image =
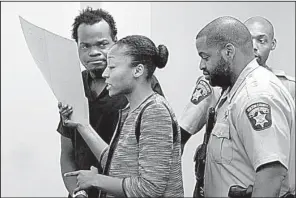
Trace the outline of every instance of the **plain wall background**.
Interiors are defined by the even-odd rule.
[[[65,37],[70,38],[71,33],[70,29],[74,19],[77,14],[80,7],[80,3],[23,2],[15,2],[7,3],[2,2],[1,5],[1,197],[16,196],[28,197],[39,196],[45,196],[49,197],[58,196],[67,196],[66,191],[61,178],[59,161],[60,147],[60,136],[56,131],[59,116],[57,108],[57,101],[54,96],[34,61],[27,46],[18,17],[19,15],[36,25]]]
[[[44,3],[36,2],[27,3],[16,2],[12,3],[6,2],[1,4],[1,126],[1,196],[48,196],[66,196],[67,194],[61,178],[59,165],[60,145],[60,137],[56,130],[58,119],[57,102],[55,98],[30,54],[23,36],[18,17],[20,15],[34,24],[67,38],[71,37],[71,27],[74,17],[78,14],[80,9],[89,5],[95,8],[101,7],[109,11],[114,17],[117,23],[119,38],[132,34],[142,34],[151,37],[155,44],[164,44],[168,47],[170,54],[168,64],[164,69],[155,71],[168,100],[173,107],[177,115],[180,116],[185,105],[189,101],[196,79],[201,73],[198,67],[199,59],[195,47],[195,37],[199,30],[216,17],[227,15],[233,16],[243,21],[252,16],[259,15],[266,17],[272,22],[275,28],[275,36],[278,41],[277,49],[271,53],[268,63],[272,67],[285,70],[289,74],[294,76],[295,68],[295,6],[294,2],[285,3],[279,2],[164,2],[160,3],[138,2],[129,3],[121,2],[48,2]],[[191,196],[194,187],[193,156],[196,146],[201,143],[202,132],[189,140],[183,158],[183,172],[185,196]]]

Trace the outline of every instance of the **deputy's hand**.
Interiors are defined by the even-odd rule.
[[[70,117],[73,112],[73,111],[72,107],[66,104],[61,104],[63,103],[59,102],[58,105],[60,115],[62,119],[63,126],[70,127],[74,127],[75,129],[78,125],[78,123],[74,122],[71,120],[70,121]]]
[[[80,190],[85,190],[95,186],[96,181],[96,177],[95,177],[98,173],[98,169],[92,166],[90,169],[91,170],[82,170],[70,172],[64,174],[65,177],[73,176],[77,176],[77,188],[73,191],[76,192]]]

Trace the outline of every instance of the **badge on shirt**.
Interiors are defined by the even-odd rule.
[[[199,80],[199,82],[198,82],[194,91],[192,95],[191,102],[196,105],[211,94],[212,92],[210,85],[205,81],[203,80]]]
[[[271,110],[270,105],[262,102],[258,102],[260,103],[255,103],[251,105],[246,109],[246,113],[251,124],[254,130],[260,131],[270,127],[272,124],[271,114]]]

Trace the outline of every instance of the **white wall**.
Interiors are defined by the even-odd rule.
[[[128,35],[138,34],[150,37],[151,35],[151,2],[84,2],[80,4],[83,9],[87,6],[90,6],[94,8],[102,8],[106,10],[113,16],[117,26],[118,32],[118,39],[122,38]]]
[[[198,66],[199,59],[195,47],[195,37],[198,31],[209,22],[218,16],[231,15],[243,21],[252,16],[259,15],[267,17],[275,25],[275,35],[278,41],[277,49],[270,56],[269,65],[276,68],[282,68],[292,76],[295,71],[295,10],[294,3],[237,3],[200,2],[192,3],[186,2],[182,3],[178,2],[155,3],[143,2],[124,3],[108,2],[86,2],[24,3],[17,2],[13,3],[1,3],[1,120],[1,158],[2,162],[1,177],[2,196],[67,196],[60,174],[59,162],[60,146],[59,135],[56,130],[58,119],[57,102],[50,90],[33,60],[25,42],[18,19],[18,15],[39,26],[65,37],[70,38],[71,34],[70,30],[74,18],[80,9],[88,5],[96,8],[101,7],[109,11],[114,17],[117,23],[119,38],[132,34],[142,34],[151,37],[156,45],[163,43],[168,47],[170,53],[168,65],[164,69],[155,71],[167,98],[172,105],[178,117],[190,97],[197,76],[201,75]],[[185,196],[191,196],[194,184],[192,157],[196,146],[201,142],[201,133],[188,141],[183,158],[183,169]]]
[[[56,131],[57,124],[59,119],[58,115],[57,102],[55,98],[34,61],[27,47],[21,28],[18,15],[41,27],[65,37],[70,38],[71,33],[70,30],[74,18],[78,13],[80,3],[42,3],[2,2],[1,5],[1,182],[1,196],[5,197],[10,196],[35,197],[48,196],[67,196],[61,177],[59,164],[60,146],[60,136]]]
[[[218,17],[227,15],[235,17],[243,22],[250,17],[258,15],[265,17],[273,23],[275,30],[275,36],[278,41],[277,49],[270,54],[270,58],[267,63],[272,67],[285,70],[290,75],[294,76],[295,70],[295,2],[286,3],[278,2],[181,2],[153,2],[151,6],[151,34],[153,41],[157,44],[163,43],[169,48],[169,61],[166,68],[157,71],[157,75],[165,92],[167,98],[173,107],[177,115],[180,116],[186,103],[188,102],[192,93],[196,80],[202,73],[199,69],[199,59],[195,46],[195,38],[199,30],[214,19]],[[203,137],[203,133],[199,133],[191,138],[185,148],[183,158],[183,173],[185,193],[185,197],[192,196],[195,182],[194,175],[193,156],[196,148],[201,142]]]

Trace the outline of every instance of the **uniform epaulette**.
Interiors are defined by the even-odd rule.
[[[278,77],[287,79],[287,80],[295,82],[295,77],[294,77],[287,75],[286,74],[284,71],[280,70],[272,70],[273,73]]]
[[[295,82],[295,77],[290,76],[286,75],[285,77],[289,80]]]

